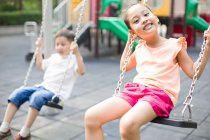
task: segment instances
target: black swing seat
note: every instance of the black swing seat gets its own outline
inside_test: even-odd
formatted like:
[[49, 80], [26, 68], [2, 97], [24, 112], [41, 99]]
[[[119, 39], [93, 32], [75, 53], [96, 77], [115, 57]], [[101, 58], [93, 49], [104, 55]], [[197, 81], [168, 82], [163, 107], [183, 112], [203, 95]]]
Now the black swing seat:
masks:
[[62, 110], [63, 110], [63, 106], [59, 105], [59, 104], [52, 101], [48, 101], [45, 105], [49, 107], [56, 108]]
[[178, 120], [173, 120], [169, 118], [165, 118], [159, 117], [156, 118], [150, 122], [160, 124], [173, 126], [177, 127], [188, 128], [197, 128], [197, 123], [192, 121]]
[[52, 101], [49, 101], [45, 104], [46, 106], [58, 109], [61, 109], [62, 111], [63, 107], [63, 106], [59, 104], [61, 101], [60, 97], [56, 95], [54, 95], [51, 100]]

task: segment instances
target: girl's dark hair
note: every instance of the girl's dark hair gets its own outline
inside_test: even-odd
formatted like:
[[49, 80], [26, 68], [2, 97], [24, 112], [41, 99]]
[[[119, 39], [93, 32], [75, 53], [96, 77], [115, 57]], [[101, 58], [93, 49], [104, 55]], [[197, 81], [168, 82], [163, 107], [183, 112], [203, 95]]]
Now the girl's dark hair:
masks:
[[73, 41], [75, 36], [73, 31], [67, 30], [62, 30], [58, 32], [57, 31], [55, 38], [62, 37], [68, 38], [66, 39], [70, 42], [72, 42]]
[[151, 8], [146, 4], [142, 1], [144, 0], [140, 0], [138, 3], [134, 4], [133, 4], [126, 9], [124, 11], [122, 17], [124, 21], [124, 22], [128, 28], [129, 29], [131, 29], [128, 18], [127, 13], [127, 12], [131, 7], [135, 5], [140, 4], [144, 5], [146, 7], [152, 12]]

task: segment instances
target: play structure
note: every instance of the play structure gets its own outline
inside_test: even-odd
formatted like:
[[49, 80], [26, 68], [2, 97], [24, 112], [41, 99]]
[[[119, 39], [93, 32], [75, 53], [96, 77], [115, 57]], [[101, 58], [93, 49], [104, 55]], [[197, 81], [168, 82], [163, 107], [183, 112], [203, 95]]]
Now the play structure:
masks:
[[[198, 8], [199, 6], [199, 1], [197, 0], [193, 0], [179, 1], [171, 0], [171, 6], [170, 4], [171, 9], [169, 19], [168, 18], [169, 26], [169, 36], [176, 37], [184, 36], [187, 38], [188, 46], [194, 46], [196, 41], [196, 33], [197, 31], [202, 32], [207, 29], [208, 25], [207, 21], [202, 18], [199, 14]], [[184, 7], [181, 6], [185, 5], [184, 6]], [[179, 8], [182, 7], [181, 9]]]
[[[128, 2], [123, 0], [91, 0], [87, 2], [85, 10], [85, 14], [81, 25], [82, 27], [78, 37], [78, 42], [79, 46], [84, 46], [90, 51], [94, 51], [95, 57], [99, 56], [100, 43], [99, 41], [103, 42], [104, 37], [103, 33], [104, 29], [108, 34], [108, 46], [111, 46], [111, 38], [115, 37], [118, 41], [117, 49], [120, 54], [122, 46], [121, 44], [127, 42], [127, 36], [128, 30], [122, 19], [121, 20], [120, 15]], [[153, 12], [159, 17], [161, 24], [167, 25], [167, 37], [177, 37], [184, 36], [187, 38], [188, 46], [192, 46], [195, 44], [196, 36], [195, 32], [198, 31], [202, 32], [207, 29], [208, 25], [207, 21], [209, 18], [208, 13], [202, 12], [200, 17], [198, 10], [199, 6], [198, 0], [187, 0], [183, 1], [167, 0], [148, 0], [148, 3], [151, 7]], [[45, 46], [53, 46], [53, 34], [62, 29], [68, 29], [75, 30], [76, 20], [79, 15], [78, 12], [80, 9], [82, 0], [62, 0], [55, 9], [52, 9], [52, 4], [50, 1], [48, 5], [48, 10], [46, 14], [46, 18], [44, 22], [44, 38]], [[45, 57], [49, 56], [52, 52], [52, 48], [48, 47], [49, 48], [45, 48]], [[103, 38], [101, 41], [99, 37]]]
[[[206, 21], [201, 17], [198, 14], [198, 0], [188, 0], [184, 1], [166, 0], [148, 0], [148, 5], [150, 5], [152, 9], [152, 11], [161, 19], [159, 20], [163, 19], [162, 23], [167, 25], [168, 27], [168, 35], [169, 37], [173, 37], [186, 36], [187, 40], [189, 46], [193, 46], [195, 41], [195, 31], [197, 30], [201, 32], [202, 32], [207, 29], [208, 25], [207, 21]], [[127, 40], [127, 34], [128, 30], [121, 18], [117, 17], [104, 17], [105, 9], [111, 5], [111, 4], [115, 4], [118, 8], [117, 13], [121, 13], [123, 0], [107, 0], [105, 1], [103, 0], [100, 8], [97, 9], [99, 14], [101, 15], [97, 15], [97, 25], [98, 29], [103, 30], [107, 30], [114, 34], [117, 38], [124, 42], [128, 41]], [[96, 50], [95, 54], [98, 55], [98, 50]], [[170, 21], [174, 19], [176, 19], [174, 21]], [[99, 3], [98, 6], [100, 5]]]
[[[53, 48], [54, 44], [53, 39], [56, 32], [62, 29], [68, 29], [76, 31], [76, 26], [79, 15], [80, 17], [80, 12], [82, 5], [83, 0], [61, 0], [55, 8], [53, 10], [52, 1], [48, 1], [45, 16], [43, 12], [42, 15], [46, 19], [43, 19], [43, 30], [44, 34], [43, 35], [44, 41], [44, 45], [49, 47], [44, 47], [44, 55], [47, 59], [52, 53], [54, 49]], [[91, 51], [91, 39], [90, 30], [93, 26], [92, 22], [90, 19], [90, 1], [87, 1], [84, 11], [84, 15], [82, 20], [81, 23], [81, 29], [77, 37], [77, 42], [80, 46], [84, 44], [86, 44], [83, 46], [87, 47], [87, 49]], [[28, 62], [32, 59], [35, 50], [34, 45], [32, 45], [31, 45], [30, 49], [28, 53], [25, 57]], [[30, 21], [25, 23], [25, 35], [30, 37], [30, 41], [32, 37], [33, 38], [32, 34], [29, 35], [28, 31], [30, 31], [32, 27], [28, 25], [28, 23], [32, 23], [37, 24], [32, 21]], [[42, 9], [44, 9], [44, 2], [46, 0], [42, 0], [42, 4], [43, 3]], [[32, 44], [34, 44], [36, 42], [33, 40]], [[37, 31], [36, 34], [38, 34]]]

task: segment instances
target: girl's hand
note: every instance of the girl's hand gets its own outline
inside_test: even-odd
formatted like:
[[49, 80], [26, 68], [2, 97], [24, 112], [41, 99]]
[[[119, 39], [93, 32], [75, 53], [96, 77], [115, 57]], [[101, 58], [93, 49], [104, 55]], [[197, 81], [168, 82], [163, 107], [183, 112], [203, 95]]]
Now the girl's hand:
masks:
[[71, 52], [72, 50], [74, 55], [75, 54], [79, 52], [78, 45], [77, 43], [73, 42], [72, 41], [70, 48]]
[[137, 39], [137, 35], [134, 33], [132, 32], [134, 31], [129, 30], [128, 36], [128, 40], [129, 44], [131, 40], [132, 39], [136, 40]]
[[39, 48], [43, 48], [43, 39], [42, 38], [38, 38], [35, 43], [36, 47]]
[[209, 52], [210, 55], [210, 24], [209, 27], [204, 33], [204, 38], [206, 41], [206, 47], [208, 48]]

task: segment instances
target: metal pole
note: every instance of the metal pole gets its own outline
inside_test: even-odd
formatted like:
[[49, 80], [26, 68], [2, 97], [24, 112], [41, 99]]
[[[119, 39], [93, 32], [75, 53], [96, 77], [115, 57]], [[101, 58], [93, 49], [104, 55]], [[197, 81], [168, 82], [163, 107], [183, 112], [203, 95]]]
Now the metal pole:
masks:
[[98, 34], [99, 36], [98, 22], [100, 13], [99, 8], [100, 10], [99, 6], [100, 8], [100, 0], [97, 0], [96, 11], [96, 24], [95, 29], [96, 27], [95, 38], [95, 57], [98, 57], [99, 54], [98, 49], [99, 45], [98, 47], [99, 44], [99, 40], [98, 42], [99, 39]]
[[173, 37], [172, 36], [174, 25], [174, 0], [171, 0], [171, 9], [169, 23], [169, 37]]
[[183, 36], [186, 37], [186, 30], [187, 26], [186, 25], [187, 11], [188, 4], [188, 0], [185, 0], [185, 10], [184, 17], [184, 21], [183, 25], [184, 23], [183, 28]]
[[[43, 27], [44, 27], [43, 30], [44, 36], [43, 34], [44, 42], [44, 54], [45, 58], [48, 58], [52, 53], [54, 49], [53, 40], [52, 25], [52, 8], [53, 10], [52, 2], [53, 1], [49, 0], [48, 3], [45, 15], [45, 20], [44, 18]], [[44, 1], [46, 0], [42, 0], [42, 9], [44, 9]]]

